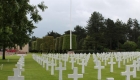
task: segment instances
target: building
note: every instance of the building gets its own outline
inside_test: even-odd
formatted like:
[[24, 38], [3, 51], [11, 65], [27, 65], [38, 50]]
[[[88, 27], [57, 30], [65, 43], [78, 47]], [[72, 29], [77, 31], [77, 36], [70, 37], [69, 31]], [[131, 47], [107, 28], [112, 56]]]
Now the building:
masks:
[[29, 52], [29, 44], [26, 44], [23, 48], [22, 46], [22, 50], [20, 50], [20, 46], [17, 46], [16, 49], [21, 52]]

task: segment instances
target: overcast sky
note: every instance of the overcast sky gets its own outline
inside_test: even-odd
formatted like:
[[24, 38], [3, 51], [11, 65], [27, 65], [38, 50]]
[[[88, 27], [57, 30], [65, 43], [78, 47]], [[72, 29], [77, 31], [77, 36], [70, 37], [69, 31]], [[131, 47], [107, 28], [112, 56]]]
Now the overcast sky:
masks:
[[[126, 21], [130, 18], [135, 19], [135, 18], [139, 20], [137, 21], [140, 21], [140, 0], [72, 0], [72, 14], [71, 12], [72, 18], [72, 24], [70, 27], [70, 0], [43, 0], [48, 7], [49, 8], [44, 11], [46, 12], [40, 12], [40, 14], [43, 18], [44, 19], [40, 22], [34, 25], [38, 26], [36, 27], [38, 28], [34, 29], [34, 33], [33, 36], [40, 37], [40, 38], [44, 36], [50, 31], [59, 32], [57, 33], [63, 34], [64, 32], [65, 31], [71, 29], [69, 28], [73, 29], [76, 25], [80, 25], [84, 27], [87, 25], [87, 20], [88, 22], [89, 18], [94, 11], [100, 12], [103, 16], [103, 17], [112, 19], [112, 20], [116, 21], [116, 19], [119, 19], [123, 21], [124, 22], [128, 22]], [[30, 0], [30, 3], [35, 5], [41, 2], [41, 0]]]

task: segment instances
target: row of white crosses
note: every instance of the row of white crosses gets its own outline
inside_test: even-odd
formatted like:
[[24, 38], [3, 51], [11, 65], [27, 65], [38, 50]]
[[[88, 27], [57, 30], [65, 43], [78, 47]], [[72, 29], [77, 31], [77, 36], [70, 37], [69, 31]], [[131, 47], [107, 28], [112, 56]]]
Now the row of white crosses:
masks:
[[[121, 75], [126, 76], [126, 80], [130, 80], [130, 77], [132, 74], [133, 78], [136, 78], [137, 76], [136, 72], [139, 71], [140, 67], [140, 58], [138, 58], [136, 62], [136, 60], [133, 60], [133, 64], [131, 65], [126, 65], [126, 71], [121, 73]], [[130, 71], [131, 66], [133, 69], [133, 71]]]
[[[121, 73], [123, 74], [121, 75], [125, 75], [126, 76], [126, 80], [130, 80], [130, 75], [133, 75], [133, 78], [136, 78], [136, 70], [138, 70], [139, 72], [140, 68], [139, 70], [140, 66], [140, 58], [139, 60], [140, 54], [138, 53], [134, 53], [134, 55], [126, 53], [129, 54], [127, 56], [125, 55], [127, 58], [124, 58], [128, 60], [130, 59], [130, 61], [132, 61], [133, 60], [133, 62], [133, 64], [131, 65], [127, 65], [126, 67], [126, 71]], [[97, 76], [98, 80], [102, 79], [101, 78], [101, 69], [105, 68], [103, 67], [105, 66], [101, 66], [101, 63], [97, 58], [95, 54], [93, 54], [94, 60], [93, 60], [95, 64], [96, 64], [94, 68], [97, 69], [98, 69], [98, 78]], [[110, 64], [110, 72], [113, 72], [113, 64], [117, 64], [114, 62], [113, 61], [113, 54], [109, 54], [110, 56], [110, 62], [107, 63]], [[121, 56], [119, 55], [120, 56], [115, 56], [115, 53], [114, 55], [116, 59], [117, 62], [118, 60], [118, 68], [120, 68], [120, 66]], [[100, 54], [97, 54], [97, 55], [101, 60], [102, 62], [102, 57], [103, 55], [106, 56], [103, 54], [102, 53], [100, 57]], [[107, 78], [107, 80], [114, 80], [114, 78]], [[133, 70], [131, 73], [130, 68], [131, 66], [133, 69]], [[138, 58], [136, 62], [136, 60], [134, 60], [133, 59], [136, 59], [134, 58]]]
[[24, 80], [24, 76], [21, 76], [21, 71], [24, 71], [24, 68], [22, 67], [26, 66], [24, 64], [24, 56], [21, 56], [16, 65], [15, 64], [16, 68], [13, 68], [14, 74], [14, 76], [8, 76], [8, 80]]
[[[74, 72], [74, 76], [76, 74], [80, 76], [78, 77], [77, 75], [77, 77], [75, 76], [76, 77], [72, 76], [72, 73], [69, 77], [69, 78], [73, 78], [77, 80], [77, 79], [82, 77], [84, 75], [80, 74], [77, 73], [77, 69], [78, 68], [74, 67], [74, 63], [76, 63], [76, 60], [77, 62], [77, 64], [82, 65], [82, 73], [86, 72], [85, 71], [84, 68], [87, 64], [88, 61], [90, 57], [90, 54], [86, 56], [84, 55], [86, 54], [80, 55], [82, 54], [69, 54], [71, 55], [67, 54], [61, 55], [62, 54], [58, 55], [59, 54], [54, 55], [56, 54], [52, 55], [51, 56], [52, 59], [51, 62], [49, 61], [50, 55], [46, 55], [48, 56], [44, 55], [43, 53], [43, 56], [41, 56], [33, 54], [33, 59], [39, 63], [40, 65], [41, 59], [45, 58], [43, 57], [45, 56], [46, 65], [46, 70], [48, 70], [48, 65], [52, 66], [51, 67], [51, 75], [54, 75], [54, 67], [56, 66], [54, 62], [54, 58], [57, 58], [59, 61], [59, 67], [56, 67], [55, 70], [59, 70], [59, 80], [62, 80], [62, 71], [65, 70], [66, 70], [66, 63], [68, 60], [69, 55], [71, 60], [70, 61], [72, 65], [71, 67]], [[62, 59], [64, 63], [64, 68], [62, 65], [62, 61], [61, 63]], [[77, 58], [78, 57], [79, 60], [78, 61]], [[81, 63], [79, 62], [80, 59]], [[81, 76], [79, 75], [83, 75]]]
[[[33, 55], [35, 57], [33, 57], [40, 65], [42, 62], [41, 58], [42, 60], [43, 58], [46, 63], [46, 70], [48, 70], [48, 69], [47, 65], [51, 66], [51, 75], [54, 75], [54, 67], [56, 66], [54, 62], [55, 60], [59, 60], [60, 65], [61, 65], [61, 61], [65, 61], [65, 59], [67, 63], [68, 59], [69, 56], [71, 60], [70, 61], [72, 65], [71, 66], [71, 67], [74, 71], [75, 66], [74, 68], [74, 62], [75, 64], [77, 60], [77, 64], [82, 65], [82, 74], [84, 74], [85, 70], [84, 72], [84, 67], [86, 66], [88, 61], [90, 57], [90, 54], [86, 56], [84, 55], [86, 54], [80, 55], [82, 54], [69, 54], [71, 55], [67, 54], [63, 55], [59, 54], [50, 54], [46, 55], [43, 55], [43, 57], [41, 56], [35, 55], [37, 56]], [[110, 72], [113, 72], [113, 65], [117, 63], [113, 61], [113, 58], [115, 58], [118, 63], [118, 68], [119, 68], [121, 67], [120, 62], [121, 61], [123, 60], [121, 59], [127, 60], [127, 62], [131, 61], [139, 56], [135, 54], [137, 54], [138, 53], [134, 53], [135, 55], [130, 54], [130, 53], [128, 54], [122, 53], [118, 55], [114, 53], [107, 54], [103, 53], [105, 54], [97, 54], [97, 57], [94, 53], [93, 55], [94, 57], [94, 61], [96, 65], [95, 64], [95, 69], [98, 69], [98, 77], [96, 78], [101, 79], [101, 69], [103, 69], [106, 67], [102, 66], [101, 67], [101, 63], [98, 59], [98, 58], [102, 59], [100, 60], [105, 62], [106, 60], [106, 64], [107, 66], [107, 60], [110, 60], [110, 62], [108, 62], [109, 65], [110, 63]], [[62, 80], [62, 77], [61, 72], [63, 71], [60, 71], [59, 74], [59, 80]], [[107, 78], [107, 80], [112, 80], [115, 78]], [[134, 68], [133, 74], [136, 74], [134, 73], [135, 69]], [[66, 68], [66, 66], [63, 67]], [[81, 60], [81, 64], [80, 62]], [[65, 57], [66, 56], [68, 57]], [[127, 57], [124, 57], [125, 56]]]

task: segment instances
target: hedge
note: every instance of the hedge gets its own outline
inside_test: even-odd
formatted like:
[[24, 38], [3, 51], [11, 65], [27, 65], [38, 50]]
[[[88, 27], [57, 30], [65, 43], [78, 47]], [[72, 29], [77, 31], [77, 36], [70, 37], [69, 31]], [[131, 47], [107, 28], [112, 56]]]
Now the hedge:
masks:
[[43, 42], [43, 39], [39, 38], [36, 40], [36, 44], [37, 50], [39, 50], [40, 52], [41, 48], [40, 50], [40, 46]]
[[56, 39], [55, 46], [55, 50], [59, 50], [59, 43], [60, 37], [57, 37]]
[[63, 37], [62, 35], [59, 39], [59, 41], [58, 50], [62, 50], [63, 41]]
[[43, 37], [43, 51], [54, 50], [54, 41], [53, 43], [54, 37], [52, 36], [47, 36]]
[[[69, 50], [70, 48], [70, 35], [64, 35], [63, 38], [63, 42], [62, 49], [65, 50]], [[77, 49], [76, 36], [77, 35], [72, 35], [72, 49], [75, 49], [73, 50]]]

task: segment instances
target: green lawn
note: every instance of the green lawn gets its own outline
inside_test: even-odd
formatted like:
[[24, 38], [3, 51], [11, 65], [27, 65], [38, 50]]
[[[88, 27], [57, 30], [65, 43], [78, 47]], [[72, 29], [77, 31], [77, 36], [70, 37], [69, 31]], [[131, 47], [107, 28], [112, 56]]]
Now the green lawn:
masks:
[[[55, 70], [54, 75], [50, 75], [51, 71], [50, 73], [50, 66], [48, 71], [40, 65], [35, 61], [32, 58], [32, 54], [28, 54], [25, 58], [25, 71], [23, 72], [22, 73], [23, 76], [25, 76], [25, 80], [58, 80], [58, 71]], [[15, 56], [6, 56], [6, 59], [10, 59], [10, 62], [7, 62], [7, 60], [1, 60], [1, 55], [0, 58], [0, 65], [3, 64], [4, 64], [3, 70], [0, 70], [0, 80], [7, 80], [8, 76], [12, 76], [13, 74], [13, 70], [11, 69], [15, 68], [15, 65], [17, 61], [19, 58], [20, 57], [13, 55]], [[121, 72], [124, 72], [125, 70], [125, 66], [122, 65], [122, 63], [121, 63], [121, 67], [119, 70], [116, 63], [114, 66], [114, 72], [112, 73], [110, 73], [110, 65], [105, 66], [105, 69], [102, 69], [102, 80], [106, 80], [107, 77], [114, 77], [115, 80], [125, 80], [125, 76], [121, 76]], [[83, 78], [79, 78], [78, 80], [97, 80], [97, 70], [94, 69], [94, 65], [92, 55], [89, 60], [88, 64], [85, 68], [85, 75], [84, 73]], [[68, 79], [68, 74], [74, 73], [73, 72], [73, 70], [71, 68], [71, 63], [69, 62], [67, 62], [67, 70], [63, 71], [63, 80], [73, 80], [72, 78]], [[131, 76], [131, 80], [140, 80], [140, 71], [138, 72], [137, 73], [137, 78], [132, 78]], [[75, 67], [78, 67], [78, 72], [81, 73], [81, 66], [76, 64], [75, 63]], [[128, 63], [131, 64], [131, 63], [132, 62]], [[103, 66], [103, 63], [102, 64]]]

